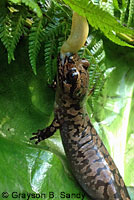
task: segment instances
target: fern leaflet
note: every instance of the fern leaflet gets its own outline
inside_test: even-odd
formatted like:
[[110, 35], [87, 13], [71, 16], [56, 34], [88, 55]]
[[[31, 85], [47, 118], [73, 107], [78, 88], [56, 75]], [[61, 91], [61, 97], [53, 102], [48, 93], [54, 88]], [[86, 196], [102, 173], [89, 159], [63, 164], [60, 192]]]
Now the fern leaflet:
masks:
[[57, 64], [57, 54], [54, 53], [58, 52], [56, 50], [56, 41], [57, 40], [53, 39], [49, 41], [45, 44], [44, 54], [45, 66], [46, 76], [48, 83], [48, 84], [52, 84], [53, 81], [55, 77]]
[[97, 97], [99, 96], [101, 90], [102, 90], [104, 83], [105, 79], [104, 74], [106, 68], [105, 63], [105, 53], [103, 47], [103, 42], [99, 35], [95, 35], [97, 34], [95, 33], [92, 34], [91, 33], [87, 40], [87, 45], [80, 50], [79, 55], [82, 57], [84, 57], [89, 60], [90, 64], [89, 73], [90, 80], [89, 81], [89, 88], [91, 92], [91, 95], [93, 92], [93, 95], [90, 96], [94, 98], [92, 100]]
[[42, 17], [42, 12], [38, 4], [33, 0], [8, 0], [11, 2], [15, 4], [21, 5], [19, 4], [23, 3], [27, 6], [33, 11], [36, 13], [39, 18]]
[[43, 36], [42, 31], [43, 33], [43, 27], [42, 23], [43, 19], [41, 18], [39, 21], [38, 19], [36, 20], [35, 21], [31, 28], [29, 36], [29, 56], [31, 65], [34, 73], [36, 74], [36, 64], [37, 56], [39, 52], [41, 45], [42, 39], [43, 41]]
[[50, 22], [51, 23], [48, 23], [47, 27], [45, 29], [43, 34], [45, 39], [48, 39], [49, 37], [49, 39], [57, 37], [60, 33], [64, 32], [65, 28], [66, 28], [66, 24], [64, 22], [60, 23], [61, 22], [55, 22], [55, 24]]
[[131, 24], [134, 11], [134, 1], [132, 0], [130, 0], [129, 9], [129, 13], [127, 25], [129, 27]]
[[[105, 10], [113, 16], [114, 16], [114, 6], [113, 2], [114, 4], [113, 0], [108, 0], [105, 2], [102, 0], [99, 2], [100, 8], [103, 8], [101, 9]], [[114, 0], [116, 1], [118, 0]]]
[[7, 14], [5, 18], [1, 19], [0, 36], [1, 40], [6, 48], [8, 53], [8, 61], [10, 64], [11, 60], [14, 60], [14, 51], [19, 40], [19, 39], [23, 32], [23, 28], [24, 20], [21, 14], [16, 14], [15, 16], [10, 14]]
[[[13, 37], [11, 41], [10, 51], [9, 56], [11, 53], [11, 56], [14, 52], [17, 44], [19, 40], [21, 35], [22, 35], [23, 31], [24, 19], [22, 15], [20, 14], [21, 15], [16, 15], [15, 19], [12, 24], [12, 37]], [[10, 56], [8, 60], [10, 64], [11, 60], [12, 56], [10, 59]]]
[[120, 10], [118, 2], [118, 0], [113, 0], [113, 4], [115, 9]]

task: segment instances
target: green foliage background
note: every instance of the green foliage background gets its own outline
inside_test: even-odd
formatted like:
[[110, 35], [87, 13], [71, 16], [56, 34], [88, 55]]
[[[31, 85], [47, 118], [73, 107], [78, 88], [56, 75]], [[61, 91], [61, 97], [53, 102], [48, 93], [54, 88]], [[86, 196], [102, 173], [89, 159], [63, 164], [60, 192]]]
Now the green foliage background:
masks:
[[[87, 103], [87, 107], [91, 120], [116, 163], [129, 189], [132, 200], [134, 199], [134, 194], [133, 190], [134, 182], [134, 134], [133, 121], [134, 115], [133, 111], [134, 107], [134, 75], [133, 28], [134, 24], [133, 19], [133, 1], [94, 1], [94, 3], [86, 0], [57, 1], [43, 0], [38, 1], [30, 0], [1, 0], [0, 3], [0, 74], [0, 174], [0, 199], [2, 192], [8, 191], [11, 199], [11, 194], [14, 190], [19, 193], [47, 193], [47, 200], [49, 192], [55, 192], [55, 199], [60, 199], [59, 194], [63, 191], [67, 193], [83, 193], [83, 191], [76, 182], [71, 174], [64, 152], [61, 142], [59, 131], [52, 137], [36, 146], [29, 139], [34, 131], [48, 126], [53, 119], [54, 103], [55, 94], [53, 90], [47, 86], [51, 83], [56, 73], [57, 61], [57, 57], [63, 42], [67, 37], [70, 30], [72, 12], [68, 5], [73, 9], [88, 19], [90, 26], [90, 33], [87, 41], [87, 45], [79, 51], [79, 55], [88, 58], [91, 64], [89, 69], [90, 79], [90, 90], [94, 89], [89, 98]], [[16, 199], [23, 199], [21, 196]], [[88, 200], [88, 197], [83, 198]]]

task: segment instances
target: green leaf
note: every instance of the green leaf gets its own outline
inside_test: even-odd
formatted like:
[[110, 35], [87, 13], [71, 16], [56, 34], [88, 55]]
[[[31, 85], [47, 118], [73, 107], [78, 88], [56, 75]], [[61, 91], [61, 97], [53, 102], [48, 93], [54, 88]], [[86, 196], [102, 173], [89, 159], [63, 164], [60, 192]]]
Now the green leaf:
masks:
[[129, 11], [129, 13], [127, 25], [129, 27], [131, 25], [133, 17], [134, 9], [134, 1], [130, 0]]
[[134, 187], [130, 187], [126, 188], [128, 189], [131, 199], [132, 200], [134, 200]]
[[[59, 195], [61, 191], [68, 193], [84, 193], [73, 177], [64, 152], [59, 132], [49, 139], [41, 143], [37, 146], [29, 140], [33, 133], [48, 126], [53, 119], [54, 111], [55, 92], [49, 87], [47, 81], [48, 77], [44, 71], [44, 53], [43, 46], [38, 54], [38, 48], [34, 51], [37, 58], [32, 61], [38, 64], [38, 73], [35, 77], [30, 66], [28, 54], [28, 47], [29, 41], [27, 41], [28, 35], [34, 32], [26, 23], [23, 27], [28, 29], [16, 47], [15, 56], [16, 60], [9, 65], [7, 63], [7, 57], [4, 46], [0, 43], [0, 95], [0, 162], [0, 194], [5, 191], [9, 192], [9, 199], [12, 199], [12, 192], [42, 194], [46, 193], [46, 199], [50, 200], [49, 195], [49, 191], [55, 193], [55, 199], [60, 199]], [[104, 40], [101, 35], [98, 38], [98, 30], [96, 35], [89, 35], [88, 47], [82, 48], [82, 53], [89, 58], [91, 63], [90, 68], [90, 83], [98, 84], [98, 90], [101, 89], [102, 78], [109, 72], [110, 75], [104, 85], [103, 91], [97, 91], [98, 94], [94, 99], [93, 105], [90, 97], [87, 103], [87, 109], [92, 122], [115, 161], [121, 173], [124, 177], [125, 182], [128, 188], [132, 200], [134, 200], [134, 171], [133, 167], [134, 143], [133, 113], [134, 105], [134, 71], [132, 63], [134, 63], [133, 50], [129, 48], [119, 47], [108, 40]], [[67, 15], [58, 8], [51, 8], [44, 12], [44, 16], [49, 22], [47, 25], [53, 24], [57, 26], [56, 22], [68, 24], [63, 30], [58, 32], [54, 27], [50, 28], [50, 36], [48, 38], [49, 30], [44, 38], [45, 54], [45, 62], [50, 61], [48, 68], [50, 70], [49, 75], [50, 80], [52, 80], [52, 75], [55, 74], [57, 57], [60, 48], [68, 34], [68, 28], [70, 25], [70, 18], [68, 21]], [[2, 39], [4, 45], [10, 46], [10, 41], [12, 40], [10, 28], [13, 22], [11, 16], [7, 15], [8, 9], [2, 13], [3, 6], [0, 13], [4, 14], [0, 22], [0, 30], [4, 31], [5, 40], [1, 33]], [[30, 20], [34, 20], [35, 14], [27, 9], [27, 6], [21, 4], [16, 0], [15, 9], [21, 10], [23, 15], [27, 11], [26, 15]], [[65, 4], [64, 8], [69, 14], [67, 6]], [[25, 199], [20, 196], [15, 199]], [[84, 200], [90, 199], [86, 196]], [[38, 22], [35, 27], [38, 29]], [[77, 197], [72, 200], [78, 200]], [[46, 25], [43, 30], [47, 29]], [[4, 22], [7, 26], [3, 26]], [[105, 66], [107, 69], [105, 74]]]
[[24, 4], [30, 8], [30, 9], [36, 13], [39, 18], [42, 17], [42, 12], [39, 6], [35, 0], [8, 0], [11, 2], [15, 4], [18, 4], [19, 5], [23, 3]]
[[53, 58], [55, 54], [58, 55], [58, 52], [56, 52], [56, 41], [54, 38], [53, 40], [51, 39], [45, 46], [44, 51], [44, 55], [45, 67], [46, 77], [48, 81], [48, 84], [52, 85], [50, 84], [52, 84], [54, 80], [56, 75], [56, 71], [55, 68], [57, 68], [57, 60], [56, 56], [55, 58]]
[[[5, 53], [2, 50], [0, 60], [1, 64], [0, 71], [0, 81], [1, 79], [0, 92], [1, 96], [0, 101], [0, 158], [1, 162], [0, 169], [0, 193], [7, 191], [10, 195], [9, 199], [12, 199], [12, 192], [23, 193], [46, 193], [46, 199], [49, 200], [49, 192], [54, 192], [59, 198], [60, 192], [73, 193], [79, 193], [83, 194], [84, 192], [76, 182], [72, 176], [64, 153], [59, 133], [58, 132], [51, 138], [36, 147], [29, 139], [36, 130], [40, 128], [43, 128], [50, 124], [53, 118], [54, 98], [54, 91], [48, 87], [46, 79], [44, 78], [43, 69], [41, 67], [37, 76], [32, 73], [28, 60], [27, 50], [27, 42], [25, 45], [24, 40], [17, 49], [16, 54], [16, 60], [7, 66]], [[40, 65], [43, 63], [39, 54]], [[72, 199], [77, 200], [77, 197]], [[86, 196], [84, 200], [88, 199]]]
[[89, 37], [87, 38], [87, 42], [86, 46], [82, 47], [79, 53], [81, 57], [84, 57], [89, 60], [90, 65], [89, 70], [90, 81], [89, 82], [89, 96], [91, 96], [90, 100], [93, 103], [95, 99], [96, 102], [97, 96], [98, 98], [103, 88], [104, 82], [105, 82], [105, 78], [104, 73], [106, 69], [105, 62], [105, 53], [103, 45], [103, 40], [101, 39], [101, 35], [97, 33], [97, 31], [92, 32], [94, 33], [90, 33]]
[[[57, 20], [55, 20], [55, 23], [49, 22], [51, 23], [48, 23], [44, 31], [43, 32], [44, 39], [45, 43], [44, 54], [45, 67], [46, 77], [48, 81], [49, 84], [52, 84], [56, 76], [57, 62], [57, 57], [60, 51], [61, 45], [62, 45], [64, 40], [65, 40], [65, 36], [63, 39], [63, 35], [67, 33], [68, 31], [68, 25], [65, 24], [65, 22], [60, 22]], [[61, 42], [58, 40], [62, 40]]]
[[21, 0], [22, 4], [23, 3], [36, 13], [39, 18], [42, 17], [42, 12], [40, 8], [37, 3], [33, 0]]
[[[118, 34], [116, 36], [116, 33], [110, 32], [107, 34], [106, 33], [107, 39], [108, 37], [111, 41], [116, 43], [117, 44], [121, 46], [127, 46], [133, 48], [134, 48], [134, 46], [125, 42], [125, 37], [124, 39], [123, 37], [124, 40], [121, 40], [121, 36], [119, 39]], [[115, 42], [115, 41], [116, 41], [117, 42]]]
[[57, 20], [56, 19], [54, 24], [54, 22], [52, 23], [53, 22], [48, 23], [43, 33], [43, 34], [45, 38], [45, 40], [48, 39], [57, 38], [55, 37], [59, 36], [63, 31], [64, 33], [67, 28], [67, 24], [66, 26], [65, 22], [60, 22]]
[[36, 74], [36, 62], [39, 51], [41, 46], [41, 42], [43, 41], [43, 25], [42, 23], [43, 19], [39, 19], [35, 20], [33, 25], [32, 26], [30, 30], [29, 39], [29, 52], [30, 62], [34, 73]]
[[123, 27], [116, 19], [116, 18], [111, 15], [107, 12], [103, 10], [98, 5], [94, 5], [91, 1], [87, 0], [83, 0], [82, 2], [79, 0], [64, 0], [64, 2], [70, 6], [73, 10], [77, 12], [81, 15], [87, 18], [90, 24], [96, 29], [100, 29], [104, 34], [105, 35], [114, 42], [123, 46], [128, 46], [133, 48], [133, 46], [124, 41], [121, 43], [117, 37], [113, 37], [113, 33], [117, 33], [134, 34], [134, 31], [126, 27]]
[[119, 7], [119, 5], [118, 0], [113, 0], [113, 4], [115, 8], [115, 9], [120, 10]]
[[109, 13], [113, 16], [114, 16], [114, 0], [113, 1], [109, 0], [105, 1], [101, 0], [99, 2], [100, 8], [101, 8]]
[[0, 36], [1, 40], [6, 48], [8, 52], [8, 61], [9, 63], [16, 58], [14, 58], [14, 53], [16, 46], [19, 41], [21, 34], [22, 36], [23, 31], [24, 19], [20, 12], [19, 14], [14, 15], [14, 14], [4, 16], [6, 17], [1, 17], [0, 22], [1, 26], [0, 27]]
[[8, 0], [11, 2], [16, 4], [20, 4], [21, 2], [21, 0]]
[[[133, 111], [134, 88], [133, 76], [134, 70], [131, 66], [131, 64], [133, 61], [133, 54], [132, 50], [130, 51], [126, 48], [120, 48], [110, 43], [105, 43], [106, 57], [106, 63], [109, 68], [116, 67], [111, 74], [110, 78], [106, 81], [105, 87], [102, 94], [99, 99], [94, 108], [96, 110], [94, 114], [97, 121], [99, 121], [99, 131], [103, 141], [107, 141], [106, 145], [120, 171], [121, 175], [125, 178], [125, 183], [129, 186], [133, 186], [134, 182], [133, 177], [134, 177], [133, 162], [133, 156], [134, 152], [133, 143], [133, 139], [134, 131], [132, 123], [133, 116], [132, 109]], [[125, 54], [127, 50], [127, 55]]]
[[10, 44], [12, 40], [12, 36], [11, 32], [12, 28], [11, 30], [11, 24], [12, 22], [8, 15], [7, 16], [1, 17], [0, 20], [0, 36], [1, 40], [6, 48], [8, 52], [8, 60], [10, 63], [11, 59], [14, 60], [14, 57], [12, 49], [10, 51]]

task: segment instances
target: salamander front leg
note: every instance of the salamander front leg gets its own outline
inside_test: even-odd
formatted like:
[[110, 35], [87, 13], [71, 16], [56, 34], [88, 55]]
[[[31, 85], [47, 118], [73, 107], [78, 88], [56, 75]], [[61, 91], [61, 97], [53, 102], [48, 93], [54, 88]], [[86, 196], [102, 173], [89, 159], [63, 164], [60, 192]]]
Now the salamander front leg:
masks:
[[41, 141], [46, 139], [52, 136], [60, 126], [60, 125], [57, 120], [56, 118], [55, 118], [49, 127], [46, 128], [42, 130], [38, 130], [38, 132], [34, 133], [31, 134], [36, 136], [31, 137], [30, 140], [36, 140], [35, 144], [37, 144]]

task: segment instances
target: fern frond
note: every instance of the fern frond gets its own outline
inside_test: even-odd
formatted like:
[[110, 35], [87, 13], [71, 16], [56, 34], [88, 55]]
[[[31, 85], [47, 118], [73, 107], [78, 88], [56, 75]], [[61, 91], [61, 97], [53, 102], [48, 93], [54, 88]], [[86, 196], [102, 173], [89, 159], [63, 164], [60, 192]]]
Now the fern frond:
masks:
[[8, 15], [5, 17], [1, 17], [0, 20], [0, 25], [1, 23], [0, 30], [0, 37], [2, 42], [7, 50], [8, 54], [8, 58], [15, 60], [14, 59], [14, 55], [10, 53], [10, 44], [12, 39], [11, 30], [11, 21]]
[[40, 6], [40, 7], [42, 10], [42, 11], [46, 13], [47, 12], [51, 9], [52, 9], [52, 5], [53, 1], [51, 0], [44, 0], [46, 1], [42, 0], [39, 0], [38, 2]]
[[93, 33], [92, 35], [91, 33], [87, 40], [87, 45], [80, 50], [79, 55], [82, 57], [84, 57], [89, 60], [90, 64], [89, 73], [90, 80], [89, 78], [89, 88], [92, 94], [93, 99], [98, 97], [103, 87], [105, 79], [104, 74], [106, 68], [105, 63], [105, 52], [103, 48], [103, 42], [101, 38], [100, 40], [100, 36], [97, 36], [96, 33]]
[[16, 4], [21, 4], [21, 0], [9, 0], [9, 2]]
[[57, 50], [56, 47], [56, 41], [57, 40], [53, 39], [49, 41], [45, 44], [44, 54], [45, 66], [46, 76], [48, 83], [48, 84], [52, 84], [53, 81], [55, 77], [55, 70], [56, 72], [55, 68], [57, 67], [57, 56], [56, 52], [59, 53], [55, 50]]
[[7, 14], [5, 18], [1, 19], [0, 36], [1, 40], [6, 48], [8, 53], [8, 63], [10, 63], [12, 59], [13, 61], [14, 59], [14, 51], [19, 40], [21, 35], [22, 35], [23, 31], [24, 20], [22, 15], [20, 13], [15, 15], [13, 15]]
[[125, 19], [126, 9], [122, 9], [124, 10], [121, 10], [120, 20], [121, 24], [123, 24]]
[[[127, 24], [127, 27], [130, 27], [132, 25], [133, 28], [134, 26], [132, 22], [134, 19], [134, 1], [132, 0], [122, 0], [122, 4], [121, 8], [119, 8], [119, 4], [118, 0], [115, 0], [113, 1], [114, 3], [115, 10], [116, 8], [120, 13], [120, 20], [121, 24]], [[125, 33], [120, 33], [123, 34]]]
[[134, 1], [132, 0], [130, 0], [129, 9], [129, 14], [128, 19], [127, 26], [130, 27], [132, 20], [132, 19], [134, 12]]
[[42, 12], [38, 4], [33, 0], [8, 0], [11, 2], [15, 4], [21, 5], [20, 4], [22, 3], [29, 7], [29, 9], [30, 9], [34, 12], [36, 13], [39, 18], [42, 17]]
[[[56, 1], [57, 0], [52, 0], [54, 4], [55, 7], [57, 7], [57, 10], [60, 10], [62, 14], [63, 15], [61, 16], [65, 16], [66, 14], [67, 18], [70, 18], [71, 21], [71, 17], [72, 11], [71, 10], [67, 9], [66, 5], [62, 3], [61, 5], [61, 3]], [[71, 11], [71, 13], [69, 12]], [[64, 15], [64, 14], [65, 14], [65, 15]]]
[[[14, 52], [17, 44], [23, 32], [24, 20], [23, 16], [20, 14], [18, 14], [12, 22], [12, 38], [13, 36], [12, 40], [10, 44], [11, 45], [10, 47], [10, 51], [9, 55], [11, 54], [11, 56]], [[11, 58], [9, 57], [9, 63], [11, 62]]]
[[120, 10], [118, 0], [113, 0], [113, 5], [116, 10]]
[[44, 53], [45, 61], [45, 67], [47, 78], [49, 84], [53, 84], [52, 83], [55, 77], [57, 66], [57, 57], [60, 51], [62, 45], [68, 35], [70, 31], [69, 26], [70, 28], [71, 23], [66, 23], [63, 21], [64, 22], [55, 21], [55, 25], [54, 23], [48, 23], [48, 24], [45, 29], [44, 34], [44, 41], [46, 42], [45, 47]]
[[34, 23], [31, 28], [29, 36], [29, 56], [31, 65], [34, 73], [36, 74], [36, 64], [37, 56], [39, 52], [41, 45], [41, 43], [43, 39], [43, 33], [42, 35], [43, 29], [43, 25], [42, 23], [43, 19], [41, 18], [42, 19], [38, 19], [34, 21]]
[[46, 1], [42, 3], [44, 3], [44, 6], [47, 13], [50, 8], [52, 3], [52, 0], [44, 0]]
[[58, 38], [58, 52], [60, 52], [61, 48], [61, 47], [66, 39], [65, 38], [67, 37], [64, 36], [62, 36]]
[[128, 43], [127, 44], [127, 45], [126, 44], [125, 40], [122, 40], [120, 39], [121, 37], [119, 39], [118, 35], [117, 37], [118, 33], [117, 34], [113, 32], [109, 32], [111, 33], [106, 34], [107, 38], [108, 38], [113, 42], [117, 41], [116, 42], [116, 44], [123, 46], [126, 46], [133, 48], [134, 48], [134, 46]]
[[105, 10], [113, 16], [114, 16], [114, 1], [118, 1], [116, 0], [112, 1], [114, 0], [108, 0], [105, 2], [102, 0], [99, 2], [100, 7], [104, 10]]
[[60, 23], [61, 22], [55, 22], [55, 24], [50, 22], [45, 29], [43, 34], [45, 39], [49, 39], [54, 38], [61, 34], [61, 33], [65, 31], [66, 27], [66, 24], [64, 22]]

